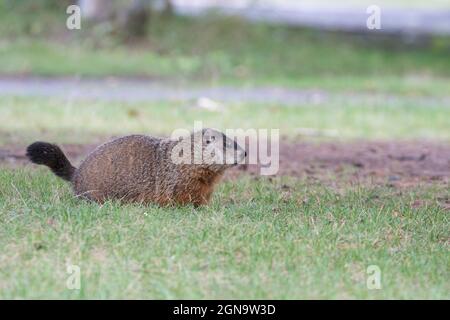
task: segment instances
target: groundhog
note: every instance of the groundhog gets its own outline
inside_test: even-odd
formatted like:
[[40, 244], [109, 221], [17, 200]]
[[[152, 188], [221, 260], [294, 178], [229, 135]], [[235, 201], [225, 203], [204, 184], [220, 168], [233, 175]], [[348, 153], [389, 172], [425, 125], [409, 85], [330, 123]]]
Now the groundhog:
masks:
[[211, 197], [214, 188], [227, 168], [238, 164], [246, 158], [246, 151], [238, 145], [236, 141], [213, 129], [204, 129], [176, 139], [155, 137], [144, 135], [132, 135], [119, 138], [101, 145], [88, 155], [77, 169], [72, 165], [58, 146], [44, 142], [36, 142], [27, 147], [27, 157], [34, 163], [48, 166], [57, 176], [71, 182], [76, 196], [95, 201], [101, 203], [108, 199], [118, 199], [125, 202], [154, 203], [164, 206], [169, 205], [181, 205], [192, 204], [196, 206], [207, 204]]

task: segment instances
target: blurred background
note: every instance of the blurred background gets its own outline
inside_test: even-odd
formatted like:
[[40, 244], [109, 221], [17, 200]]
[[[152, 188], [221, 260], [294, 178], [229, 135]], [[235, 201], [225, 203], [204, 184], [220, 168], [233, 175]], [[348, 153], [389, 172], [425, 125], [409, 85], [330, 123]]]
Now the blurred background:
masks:
[[[193, 120], [203, 120], [206, 125], [222, 128], [251, 127], [282, 128], [282, 135], [292, 138], [298, 136], [352, 139], [423, 139], [448, 140], [450, 136], [449, 110], [450, 72], [450, 0], [417, 1], [393, 0], [377, 1], [381, 20], [380, 29], [367, 29], [371, 2], [362, 0], [324, 1], [264, 0], [124, 0], [120, 1], [104, 0], [0, 0], [0, 86], [2, 123], [0, 142], [6, 146], [14, 143], [23, 145], [37, 136], [72, 143], [100, 140], [113, 135], [135, 132], [166, 134], [178, 127], [192, 128]], [[81, 9], [81, 29], [68, 30], [65, 23], [71, 15], [65, 11], [70, 4], [77, 4]]]

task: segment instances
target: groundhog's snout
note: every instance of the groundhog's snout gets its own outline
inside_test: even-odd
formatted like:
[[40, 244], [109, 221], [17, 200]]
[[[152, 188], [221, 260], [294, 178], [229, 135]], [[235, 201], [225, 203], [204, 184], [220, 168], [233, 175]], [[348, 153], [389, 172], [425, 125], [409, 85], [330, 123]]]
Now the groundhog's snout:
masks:
[[236, 151], [236, 155], [234, 163], [234, 165], [242, 164], [245, 159], [247, 156], [247, 152], [238, 145], [236, 144], [237, 146]]

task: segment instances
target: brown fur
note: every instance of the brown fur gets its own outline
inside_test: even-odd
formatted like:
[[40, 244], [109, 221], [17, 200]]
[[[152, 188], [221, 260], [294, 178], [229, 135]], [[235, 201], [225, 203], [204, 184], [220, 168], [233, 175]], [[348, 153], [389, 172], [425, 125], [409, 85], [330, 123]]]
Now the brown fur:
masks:
[[[97, 147], [81, 164], [74, 172], [70, 179], [75, 193], [78, 196], [101, 203], [108, 199], [119, 199], [125, 202], [154, 203], [164, 206], [174, 204], [184, 205], [188, 204], [199, 205], [207, 204], [211, 197], [215, 186], [220, 180], [224, 172], [230, 165], [219, 164], [176, 164], [171, 161], [171, 155], [172, 149], [180, 140], [167, 139], [141, 135], [132, 135], [116, 139]], [[188, 138], [189, 145], [194, 134]]]

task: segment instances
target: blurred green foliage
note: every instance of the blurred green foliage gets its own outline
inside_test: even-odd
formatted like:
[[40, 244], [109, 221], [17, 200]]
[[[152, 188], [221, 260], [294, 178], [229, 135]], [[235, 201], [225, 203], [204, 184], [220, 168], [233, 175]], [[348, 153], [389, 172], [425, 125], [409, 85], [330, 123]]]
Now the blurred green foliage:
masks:
[[2, 0], [0, 3], [0, 30], [2, 35], [10, 37], [43, 35], [47, 34], [55, 27], [60, 25], [65, 19], [65, 10], [69, 4], [74, 2], [71, 0], [36, 0], [32, 1], [26, 0]]
[[59, 9], [64, 8], [71, 4], [75, 3], [75, 0], [35, 0], [31, 1], [27, 0], [3, 0], [2, 3], [5, 9], [24, 10], [26, 11], [31, 10], [38, 10]]
[[0, 11], [0, 32], [3, 36], [0, 46], [0, 74], [76, 75], [85, 76], [105, 76], [112, 75], [139, 76], [238, 84], [273, 84], [299, 86], [309, 86], [355, 90], [359, 89], [418, 92], [448, 92], [450, 85], [450, 39], [445, 37], [419, 37], [414, 44], [406, 45], [400, 37], [391, 37], [336, 33], [248, 22], [236, 17], [222, 17], [212, 14], [197, 19], [153, 14], [151, 17], [147, 37], [139, 41], [132, 41], [120, 37], [116, 26], [111, 22], [92, 24], [82, 21], [82, 30], [70, 31], [65, 26], [66, 13], [60, 4], [55, 5], [53, 1], [19, 2], [12, 6], [13, 10], [3, 10], [13, 2], [8, 0]]

